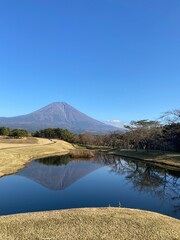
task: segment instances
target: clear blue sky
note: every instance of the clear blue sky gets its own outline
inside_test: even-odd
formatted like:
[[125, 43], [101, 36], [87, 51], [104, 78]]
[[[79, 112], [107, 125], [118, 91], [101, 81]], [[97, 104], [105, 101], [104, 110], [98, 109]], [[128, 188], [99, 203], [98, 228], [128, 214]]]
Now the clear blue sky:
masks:
[[68, 103], [85, 113], [99, 120], [117, 119], [124, 121], [143, 119], [153, 119], [159, 116], [164, 111], [180, 107], [180, 0], [75, 0], [74, 0], [0, 0], [0, 116], [11, 116], [28, 113], [55, 101], [63, 101]]

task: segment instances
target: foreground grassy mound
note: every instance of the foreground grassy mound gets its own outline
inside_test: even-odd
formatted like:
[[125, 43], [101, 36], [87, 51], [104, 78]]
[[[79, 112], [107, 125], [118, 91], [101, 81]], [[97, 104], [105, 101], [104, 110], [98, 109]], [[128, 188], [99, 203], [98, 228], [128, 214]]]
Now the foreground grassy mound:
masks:
[[91, 208], [85, 209], [77, 209], [54, 211], [32, 213], [12, 215], [0, 217], [0, 239], [4, 240], [7, 239], [9, 240], [14, 239], [20, 240], [29, 239], [60, 239], [65, 240], [76, 239], [80, 240], [81, 239], [107, 239], [111, 240], [115, 239], [128, 240], [126, 239], [141, 240], [170, 240], [168, 239], [176, 240], [180, 240], [180, 221], [166, 216], [155, 213], [145, 211], [120, 208]]
[[75, 148], [71, 144], [64, 141], [58, 140], [54, 140], [52, 141], [47, 139], [37, 138], [14, 139], [2, 139], [1, 137], [0, 142], [0, 177], [17, 172], [19, 169], [23, 168], [26, 163], [33, 159], [39, 158], [52, 155], [59, 155], [66, 154], [71, 150]]

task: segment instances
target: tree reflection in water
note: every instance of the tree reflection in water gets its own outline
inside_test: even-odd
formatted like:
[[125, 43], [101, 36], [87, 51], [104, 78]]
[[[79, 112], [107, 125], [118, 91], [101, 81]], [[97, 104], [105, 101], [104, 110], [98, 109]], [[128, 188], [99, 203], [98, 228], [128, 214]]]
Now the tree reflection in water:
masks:
[[173, 170], [163, 167], [159, 167], [151, 164], [136, 160], [131, 160], [123, 158], [123, 159], [119, 156], [100, 154], [96, 157], [98, 162], [101, 162], [110, 167], [110, 171], [120, 175], [125, 175], [125, 178], [128, 183], [132, 184], [133, 188], [137, 189], [141, 192], [146, 192], [150, 194], [154, 197], [158, 197], [161, 200], [169, 201], [172, 206], [174, 212], [180, 211], [180, 172], [178, 168], [177, 171]]
[[[180, 211], [180, 172], [178, 168], [177, 171], [173, 170], [163, 167], [155, 166], [155, 165], [136, 160], [125, 158], [123, 156], [123, 160], [120, 156], [101, 154], [97, 154], [93, 161], [87, 160], [88, 162], [92, 162], [108, 166], [110, 168], [110, 172], [124, 176], [126, 181], [133, 186], [133, 188], [141, 192], [145, 192], [150, 194], [154, 197], [158, 197], [161, 201], [168, 201], [172, 206], [174, 212]], [[35, 160], [38, 162], [47, 165], [62, 166], [67, 164], [72, 161], [66, 154], [65, 156], [57, 157], [57, 156]], [[83, 160], [79, 160], [79, 164], [80, 162]]]
[[71, 160], [69, 156], [67, 155], [62, 155], [60, 156], [53, 156], [42, 158], [35, 160], [37, 162], [44, 164], [44, 165], [55, 166], [67, 165], [70, 160]]

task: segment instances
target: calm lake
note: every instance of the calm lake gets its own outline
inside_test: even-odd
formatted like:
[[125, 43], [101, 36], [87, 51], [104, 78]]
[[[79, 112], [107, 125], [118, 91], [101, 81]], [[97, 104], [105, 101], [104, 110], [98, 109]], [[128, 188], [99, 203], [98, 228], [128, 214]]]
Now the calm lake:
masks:
[[88, 207], [108, 207], [106, 206], [118, 207], [137, 208], [162, 213], [180, 219], [180, 172], [158, 167], [139, 161], [128, 160], [117, 156], [102, 155], [97, 155], [93, 160], [71, 160], [68, 156], [54, 157], [50, 157], [38, 160], [34, 160], [16, 174], [4, 177], [0, 179], [0, 215], [26, 212], [73, 208]]

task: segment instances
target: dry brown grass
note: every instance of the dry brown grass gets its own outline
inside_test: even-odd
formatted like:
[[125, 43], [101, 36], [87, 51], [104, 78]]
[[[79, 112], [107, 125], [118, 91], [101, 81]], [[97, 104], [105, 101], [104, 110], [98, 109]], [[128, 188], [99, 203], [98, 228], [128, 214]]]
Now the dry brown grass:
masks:
[[101, 239], [110, 240], [120, 239], [121, 240], [171, 240], [180, 240], [180, 221], [166, 216], [155, 213], [145, 211], [120, 208], [91, 208], [87, 209], [77, 209], [54, 211], [43, 212], [12, 215], [0, 217], [0, 240], [26, 240], [44, 239], [61, 240], [88, 240], [92, 239], [97, 240]]
[[23, 168], [26, 163], [33, 159], [34, 159], [46, 156], [67, 154], [70, 150], [74, 149], [74, 148], [71, 144], [64, 141], [58, 140], [51, 141], [47, 139], [35, 138], [36, 144], [33, 140], [31, 144], [27, 139], [23, 139], [21, 143], [12, 142], [12, 138], [8, 144], [8, 142], [4, 143], [0, 143], [0, 177], [17, 172], [19, 169]]
[[12, 144], [20, 144], [18, 143], [23, 144], [36, 144], [38, 143], [38, 139], [33, 137], [27, 137], [21, 138], [15, 139], [17, 138], [4, 137], [0, 136], [0, 145], [1, 143]]
[[73, 158], [93, 158], [94, 156], [94, 152], [89, 150], [77, 149], [73, 150], [71, 150], [69, 154], [70, 157]]

